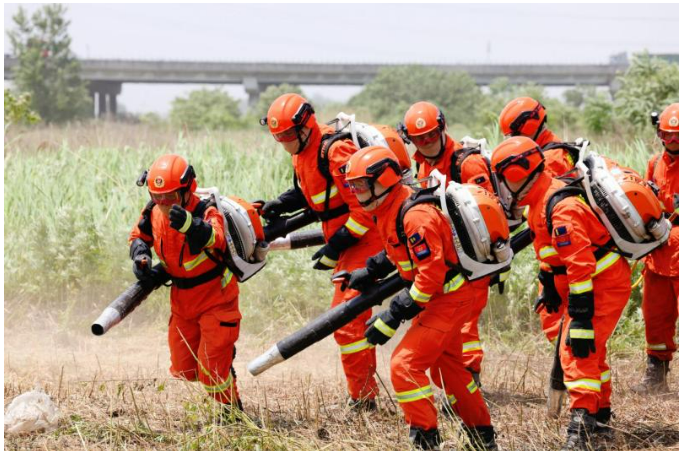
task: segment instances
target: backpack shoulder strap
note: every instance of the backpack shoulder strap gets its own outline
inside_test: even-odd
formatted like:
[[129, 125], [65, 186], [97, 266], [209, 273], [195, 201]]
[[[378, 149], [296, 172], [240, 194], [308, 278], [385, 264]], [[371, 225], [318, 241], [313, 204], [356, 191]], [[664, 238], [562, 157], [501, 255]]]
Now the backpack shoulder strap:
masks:
[[469, 155], [481, 154], [480, 148], [470, 147], [464, 147], [466, 148], [459, 149], [454, 152], [451, 157], [451, 165], [450, 174], [451, 180], [457, 183], [462, 183], [461, 175], [461, 171], [462, 165], [466, 159]]
[[570, 185], [563, 187], [553, 193], [547, 201], [546, 210], [546, 221], [548, 230], [551, 236], [553, 230], [552, 213], [556, 205], [561, 201], [569, 197], [582, 196], [586, 199], [585, 192], [581, 187], [573, 185]]
[[574, 165], [579, 159], [581, 149], [573, 143], [563, 142], [551, 142], [542, 147], [543, 152], [555, 149], [563, 149], [567, 151], [573, 162]]
[[401, 206], [396, 222], [396, 230], [399, 241], [402, 245], [405, 245], [407, 250], [407, 237], [404, 228], [404, 218], [407, 212], [413, 207], [420, 204], [427, 203], [439, 205], [439, 197], [433, 194], [437, 187], [433, 187], [429, 188], [423, 189], [415, 193], [405, 200]]

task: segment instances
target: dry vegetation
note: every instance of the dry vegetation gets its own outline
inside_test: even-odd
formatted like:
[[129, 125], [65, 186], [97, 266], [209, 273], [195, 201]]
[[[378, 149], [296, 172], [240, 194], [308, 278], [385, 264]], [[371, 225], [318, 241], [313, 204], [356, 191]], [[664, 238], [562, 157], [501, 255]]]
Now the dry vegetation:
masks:
[[[274, 149], [274, 142], [258, 132], [186, 133], [137, 125], [91, 124], [12, 131], [5, 138], [5, 406], [16, 396], [40, 384], [58, 404], [63, 416], [56, 432], [6, 438], [6, 449], [407, 449], [407, 429], [392, 398], [387, 363], [395, 340], [378, 352], [382, 389], [380, 414], [356, 414], [345, 409], [345, 388], [337, 349], [330, 338], [255, 379], [244, 371], [248, 361], [328, 306], [330, 294], [326, 274], [310, 270], [309, 251], [272, 255], [266, 269], [242, 289], [243, 327], [235, 366], [248, 419], [225, 427], [214, 424], [214, 406], [198, 385], [170, 379], [166, 332], [169, 313], [166, 291], [154, 294], [137, 312], [103, 338], [89, 335], [89, 323], [115, 294], [132, 281], [125, 245], [126, 233], [145, 201], [145, 194], [133, 185], [139, 170], [167, 150], [188, 154], [205, 181], [248, 199], [275, 195], [291, 181], [287, 159]], [[540, 450], [559, 449], [566, 420], [549, 421], [544, 418], [545, 388], [551, 356], [530, 307], [535, 291], [535, 260], [526, 252], [518, 258], [505, 296], [493, 295], [482, 321], [487, 352], [483, 389], [504, 450]], [[674, 393], [648, 400], [638, 398], [628, 389], [642, 374], [643, 325], [640, 320], [637, 292], [611, 343], [616, 437], [608, 449], [679, 449], [679, 382], [672, 372]], [[614, 149], [619, 160], [641, 170], [649, 151], [641, 142]], [[452, 420], [441, 419], [447, 449], [456, 449], [460, 430]]]

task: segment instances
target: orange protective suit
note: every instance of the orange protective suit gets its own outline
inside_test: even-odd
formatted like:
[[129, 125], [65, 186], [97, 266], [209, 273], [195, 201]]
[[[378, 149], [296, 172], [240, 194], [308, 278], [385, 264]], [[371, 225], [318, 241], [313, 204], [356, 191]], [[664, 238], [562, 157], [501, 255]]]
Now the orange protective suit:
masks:
[[[469, 183], [481, 186], [491, 193], [495, 192], [491, 179], [490, 169], [482, 155], [476, 154], [469, 155], [461, 163], [457, 158], [456, 152], [462, 149], [462, 145], [454, 141], [447, 133], [444, 152], [435, 162], [429, 162], [418, 150], [412, 156], [419, 166], [418, 178], [422, 179], [428, 177], [435, 168], [450, 180], [460, 183]], [[469, 319], [462, 328], [463, 353], [465, 367], [476, 373], [480, 373], [483, 359], [483, 350], [478, 329], [479, 318], [487, 304], [489, 293], [490, 277], [485, 277], [472, 282], [474, 289], [474, 301]], [[451, 170], [455, 164], [459, 167], [458, 171]], [[459, 177], [454, 177], [455, 172], [459, 173]]]
[[474, 302], [475, 290], [462, 275], [453, 276], [449, 273], [451, 266], [458, 262], [449, 226], [442, 214], [433, 205], [421, 204], [412, 207], [406, 214], [404, 220], [404, 230], [408, 238], [408, 247], [412, 261], [404, 246], [399, 243], [395, 224], [403, 202], [409, 197], [412, 191], [404, 185], [397, 185], [384, 203], [372, 212], [377, 221], [377, 226], [389, 258], [397, 267], [402, 278], [413, 282], [410, 289], [410, 295], [424, 310], [413, 321], [405, 335], [392, 354], [391, 365], [391, 377], [397, 400], [404, 412], [406, 421], [411, 427], [418, 427], [429, 430], [437, 427], [437, 416], [430, 380], [426, 373], [428, 369], [435, 385], [444, 389], [452, 408], [467, 426], [490, 426], [490, 416], [480, 391], [470, 373], [466, 370], [462, 356], [462, 326], [467, 320]]
[[[345, 166], [351, 156], [358, 150], [351, 140], [341, 140], [334, 143], [328, 150], [329, 168], [333, 181], [328, 194], [329, 198], [328, 208], [332, 210], [346, 205], [349, 212], [322, 222], [322, 227], [326, 241], [343, 225], [347, 227], [353, 236], [360, 238], [359, 242], [342, 253], [335, 268], [335, 273], [343, 270], [350, 271], [365, 267], [367, 258], [381, 251], [382, 245], [377, 232], [372, 228], [374, 223], [370, 215], [360, 205], [356, 197], [350, 190], [344, 176]], [[334, 337], [340, 348], [342, 365], [347, 379], [349, 395], [354, 399], [373, 399], [379, 391], [374, 375], [376, 370], [375, 349], [369, 346], [364, 336], [366, 328], [365, 324], [370, 318], [372, 313], [370, 309], [334, 333]], [[308, 143], [301, 152], [293, 156], [292, 161], [299, 185], [308, 204], [314, 211], [323, 212], [325, 204], [327, 181], [318, 168], [318, 153], [322, 136], [333, 132], [334, 128], [323, 124], [312, 128], [312, 133]], [[361, 293], [350, 289], [341, 292], [340, 285], [336, 283], [332, 307], [351, 299]]]
[[[647, 354], [652, 355], [664, 361], [672, 360], [673, 354], [677, 349], [675, 338], [677, 318], [679, 314], [679, 226], [673, 226], [667, 244], [656, 249], [644, 259], [645, 264], [644, 275], [644, 288], [642, 304], [642, 308], [645, 324], [647, 347]], [[679, 161], [664, 152], [659, 155], [655, 155], [649, 162], [645, 178], [655, 183], [660, 189], [659, 198], [666, 212], [673, 213], [679, 211]]]
[[599, 250], [598, 246], [603, 246], [611, 240], [610, 234], [597, 218], [585, 201], [577, 197], [568, 197], [556, 204], [552, 212], [553, 232], [548, 231], [546, 217], [546, 204], [551, 195], [566, 184], [543, 172], [521, 204], [529, 206], [528, 223], [535, 236], [533, 246], [542, 268], [550, 268], [555, 274], [555, 285], [565, 305], [568, 301], [568, 295], [571, 290], [581, 293], [594, 291], [594, 316], [592, 320], [596, 351], [585, 358], [574, 358], [570, 347], [565, 344], [571, 319], [566, 307], [560, 351], [560, 358], [564, 373], [564, 381], [570, 395], [571, 409], [586, 408], [592, 414], [596, 414], [599, 408], [610, 407], [610, 369], [606, 362], [606, 343], [613, 331], [629, 298], [631, 290], [629, 265], [626, 260], [617, 253]]
[[[189, 248], [185, 243], [185, 235], [170, 227], [168, 218], [162, 214], [157, 206], [153, 206], [149, 214], [143, 213], [129, 236], [130, 243], [138, 238], [153, 247], [163, 266], [174, 282], [171, 288], [171, 314], [168, 334], [171, 362], [170, 372], [175, 377], [193, 381], [199, 380], [209, 394], [221, 403], [237, 403], [239, 398], [232, 363], [235, 353], [235, 343], [238, 338], [241, 315], [238, 304], [238, 285], [236, 279], [228, 268], [211, 279], [192, 288], [179, 288], [182, 283], [215, 269], [217, 264], [205, 254], [214, 250], [224, 251], [226, 247], [223, 215], [213, 206], [206, 209], [203, 218], [213, 228], [213, 239], [196, 255], [191, 255]], [[199, 203], [198, 196], [192, 195], [185, 209], [192, 213]]]

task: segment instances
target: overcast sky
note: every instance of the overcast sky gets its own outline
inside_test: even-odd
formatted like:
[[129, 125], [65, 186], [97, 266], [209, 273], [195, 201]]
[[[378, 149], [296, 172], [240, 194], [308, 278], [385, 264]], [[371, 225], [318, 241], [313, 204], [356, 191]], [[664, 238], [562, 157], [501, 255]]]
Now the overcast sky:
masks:
[[[652, 53], [679, 53], [679, 4], [644, 5], [456, 4], [418, 4], [378, 5], [356, 4], [326, 5], [319, 4], [269, 5], [229, 4], [225, 5], [151, 4], [68, 4], [73, 50], [78, 57], [89, 58], [197, 60], [226, 61], [473, 63], [607, 63], [611, 55], [622, 52], [636, 52], [647, 49]], [[193, 85], [143, 85], [125, 84], [119, 100], [130, 112], [167, 111], [172, 98], [197, 88]], [[354, 88], [313, 87], [306, 89], [307, 94], [342, 99], [355, 92]], [[20, 7], [15, 4], [4, 4], [4, 31], [13, 27], [12, 17]], [[235, 97], [246, 98], [241, 86], [225, 87]], [[4, 53], [11, 53], [11, 46], [5, 37]], [[23, 5], [31, 13], [40, 5]]]

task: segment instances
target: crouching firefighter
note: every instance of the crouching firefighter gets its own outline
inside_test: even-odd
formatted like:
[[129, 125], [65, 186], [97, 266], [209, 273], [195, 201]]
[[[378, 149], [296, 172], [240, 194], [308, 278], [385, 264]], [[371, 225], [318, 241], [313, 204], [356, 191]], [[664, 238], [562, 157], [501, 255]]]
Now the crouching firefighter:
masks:
[[159, 157], [137, 182], [140, 187], [147, 183], [151, 199], [142, 211], [141, 216], [129, 236], [130, 256], [133, 261], [133, 271], [138, 280], [145, 281], [152, 277], [152, 247], [160, 260], [161, 265], [171, 278], [171, 313], [168, 336], [171, 362], [170, 372], [174, 377], [192, 381], [200, 381], [207, 392], [218, 402], [223, 404], [223, 413], [232, 412], [234, 407], [242, 410], [232, 364], [235, 353], [235, 344], [238, 339], [241, 315], [238, 303], [239, 286], [225, 255], [227, 248], [224, 229], [224, 218], [213, 202], [202, 200], [194, 194], [197, 188], [196, 175], [192, 166], [181, 156], [172, 154]]
[[571, 418], [567, 431], [567, 441], [562, 449], [586, 449], [593, 433], [601, 429], [596, 423], [607, 424], [611, 417], [611, 372], [606, 360], [606, 346], [631, 293], [629, 264], [616, 250], [610, 234], [581, 195], [573, 196], [562, 189], [567, 185], [562, 181], [554, 178], [544, 170], [545, 160], [541, 148], [528, 137], [512, 137], [501, 143], [493, 152], [491, 163], [500, 183], [505, 185], [520, 206], [529, 206], [528, 224], [534, 235], [534, 251], [542, 267], [549, 267], [554, 275], [554, 288], [562, 300], [568, 300], [560, 340], [557, 346], [566, 386], [570, 395]]
[[[311, 257], [315, 260], [313, 268], [318, 270], [349, 271], [364, 267], [367, 258], [381, 250], [382, 246], [370, 215], [363, 210], [349, 189], [344, 177], [347, 161], [358, 149], [352, 141], [350, 132], [337, 132], [333, 127], [318, 123], [312, 106], [302, 97], [296, 94], [283, 94], [272, 103], [265, 118], [260, 121], [291, 156], [294, 169], [294, 187], [282, 194], [278, 198], [265, 203], [262, 209], [262, 216], [268, 220], [274, 220], [283, 213], [291, 212], [303, 208], [311, 208], [321, 220], [326, 244]], [[375, 377], [376, 363], [375, 349], [369, 345], [364, 336], [366, 322], [371, 315], [370, 309], [333, 334], [340, 349], [342, 364], [347, 381], [350, 398], [349, 405], [353, 408], [374, 410], [378, 389]], [[356, 290], [341, 290], [340, 284], [336, 284], [332, 303], [333, 307], [358, 295]]]
[[[413, 156], [418, 166], [418, 179], [427, 179], [435, 169], [447, 177], [448, 181], [476, 184], [493, 193], [496, 191], [493, 184], [489, 159], [483, 155], [479, 147], [466, 147], [455, 141], [447, 132], [444, 114], [437, 106], [428, 102], [417, 102], [410, 107], [405, 114], [403, 122], [399, 126], [402, 137], [412, 143], [417, 149]], [[471, 372], [476, 382], [480, 387], [480, 375], [483, 358], [483, 350], [478, 327], [479, 318], [487, 304], [491, 277], [485, 277], [472, 282], [476, 295], [469, 321], [463, 326], [463, 355], [466, 368]], [[508, 273], [503, 273], [498, 276], [501, 290]]]
[[[364, 209], [374, 217], [385, 250], [370, 258], [365, 270], [354, 271], [349, 284], [366, 288], [375, 280], [383, 277], [396, 268], [410, 286], [393, 298], [388, 309], [370, 319], [365, 335], [371, 345], [385, 344], [394, 334], [401, 322], [412, 319], [412, 324], [391, 356], [391, 379], [396, 395], [410, 429], [410, 439], [414, 445], [424, 449], [438, 449], [440, 441], [434, 397], [428, 370], [435, 385], [444, 389], [449, 407], [461, 418], [473, 449], [495, 449], [494, 431], [488, 410], [481, 393], [472, 376], [465, 368], [462, 351], [462, 327], [468, 320], [475, 301], [475, 289], [460, 272], [459, 261], [450, 225], [441, 210], [432, 204], [437, 201], [428, 189], [413, 197], [413, 190], [401, 183], [401, 172], [395, 155], [385, 147], [373, 146], [359, 150], [348, 162], [347, 181]], [[508, 239], [509, 232], [502, 208], [496, 198], [492, 198], [502, 224], [488, 224], [492, 240], [499, 239], [493, 228], [504, 228], [504, 239]]]
[[668, 380], [669, 366], [674, 354], [677, 350], [676, 338], [676, 325], [679, 314], [679, 219], [675, 216], [679, 211], [679, 102], [669, 105], [660, 115], [652, 115], [653, 123], [664, 148], [664, 152], [653, 156], [649, 162], [645, 179], [656, 184], [659, 190], [658, 196], [667, 215], [671, 215], [673, 220], [668, 244], [654, 251], [645, 258], [642, 309], [645, 324], [647, 364], [646, 372], [641, 382], [632, 389], [639, 394], [655, 394], [669, 391]]

